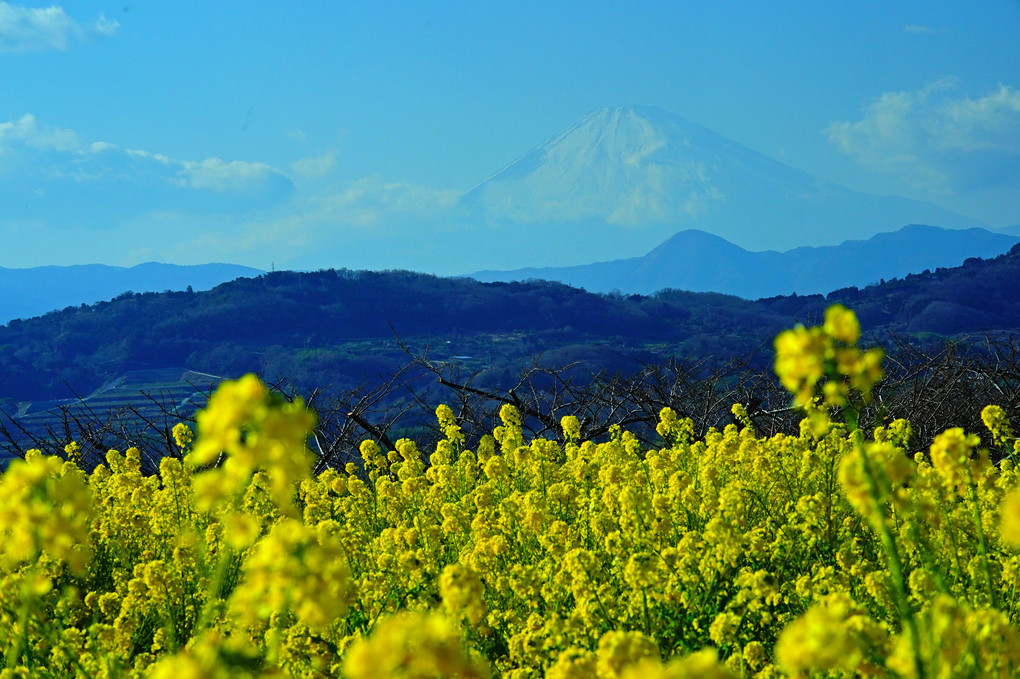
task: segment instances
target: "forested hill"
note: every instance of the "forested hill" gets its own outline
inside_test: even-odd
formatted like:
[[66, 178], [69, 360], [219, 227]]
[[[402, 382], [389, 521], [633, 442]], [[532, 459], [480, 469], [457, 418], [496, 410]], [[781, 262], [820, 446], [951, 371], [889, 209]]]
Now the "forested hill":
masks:
[[603, 296], [547, 282], [487, 283], [404, 272], [323, 271], [311, 273], [277, 272], [223, 284], [209, 291], [125, 294], [109, 302], [74, 307], [0, 327], [0, 399], [32, 399], [67, 395], [68, 386], [83, 394], [129, 369], [180, 366], [226, 376], [255, 369], [268, 377], [291, 376], [303, 384], [354, 384], [394, 368], [407, 358], [394, 341], [395, 335], [419, 348], [428, 343], [437, 359], [470, 354], [477, 369], [506, 369], [541, 352], [550, 360], [604, 361], [624, 370], [628, 361], [649, 361], [665, 355], [725, 356], [748, 352], [794, 322], [818, 322], [827, 304], [839, 301], [857, 310], [865, 328], [879, 332], [956, 334], [1020, 328], [1020, 298], [1013, 292], [1020, 273], [1019, 247], [993, 260], [969, 260], [961, 267], [916, 275], [859, 290], [852, 288], [822, 295], [769, 298], [753, 302], [718, 294], [665, 291], [652, 296]]

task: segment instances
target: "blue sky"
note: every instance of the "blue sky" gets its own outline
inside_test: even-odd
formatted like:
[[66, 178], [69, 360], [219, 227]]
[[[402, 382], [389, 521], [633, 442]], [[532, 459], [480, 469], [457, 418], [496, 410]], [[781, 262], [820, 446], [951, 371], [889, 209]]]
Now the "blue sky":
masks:
[[1013, 1], [709, 2], [190, 2], [79, 1], [62, 4], [0, 2], [0, 267], [53, 264], [226, 261], [260, 267], [412, 268], [447, 273], [484, 268], [484, 263], [437, 261], [434, 252], [413, 242], [458, 237], [440, 219], [464, 191], [597, 107], [633, 104], [660, 106], [798, 168], [858, 190], [919, 198], [1001, 227], [1020, 223], [1020, 3]]

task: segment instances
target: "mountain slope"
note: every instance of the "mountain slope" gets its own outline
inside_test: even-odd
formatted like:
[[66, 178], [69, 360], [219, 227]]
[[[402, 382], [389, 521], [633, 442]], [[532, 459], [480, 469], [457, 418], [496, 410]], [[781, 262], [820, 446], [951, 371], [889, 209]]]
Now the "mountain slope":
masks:
[[19, 269], [0, 267], [0, 325], [12, 319], [34, 317], [53, 310], [110, 299], [126, 291], [141, 292], [152, 292], [168, 290], [184, 290], [190, 286], [194, 290], [207, 290], [221, 283], [241, 277], [257, 276], [264, 272], [253, 268], [229, 264], [209, 264], [186, 266], [149, 262], [128, 268], [103, 265], [48, 266]]
[[652, 107], [622, 107], [597, 110], [468, 191], [460, 205], [493, 236], [488, 246], [494, 264], [501, 267], [503, 238], [523, 239], [536, 245], [534, 265], [546, 266], [608, 260], [622, 252], [645, 252], [678, 231], [697, 228], [750, 250], [786, 250], [794, 247], [832, 245], [850, 238], [863, 238], [912, 223], [934, 224], [952, 229], [989, 226], [927, 203], [897, 197], [865, 194], [822, 180], [749, 149], [710, 130], [667, 112]]
[[[230, 377], [257, 370], [269, 378], [288, 377], [307, 387], [369, 383], [408, 361], [393, 335], [412, 347], [432, 346], [431, 361], [465, 360], [465, 370], [503, 373], [507, 377], [541, 353], [562, 361], [606, 361], [606, 347], [622, 356], [615, 369], [658, 361], [665, 355], [730, 357], [769, 345], [777, 332], [797, 322], [818, 323], [829, 303], [840, 302], [855, 309], [868, 332], [937, 333], [1019, 332], [1020, 298], [1013, 293], [1020, 271], [1020, 245], [992, 260], [969, 259], [963, 266], [918, 274], [861, 289], [847, 288], [823, 295], [772, 297], [753, 302], [730, 296], [672, 290], [649, 297], [601, 296], [555, 283], [484, 283], [401, 272], [320, 271], [312, 273], [279, 272], [225, 283], [209, 291], [135, 294], [87, 307], [76, 307], [0, 327], [0, 401], [68, 397], [68, 385], [83, 394], [127, 370], [176, 367]], [[768, 365], [767, 351], [759, 353], [763, 368]]]
[[713, 291], [751, 299], [786, 294], [815, 294], [852, 286], [864, 286], [877, 281], [941, 267], [959, 266], [969, 257], [989, 258], [1001, 254], [1020, 241], [1020, 237], [981, 229], [953, 230], [921, 225], [911, 225], [894, 232], [877, 234], [866, 240], [846, 241], [837, 246], [803, 247], [780, 253], [775, 251], [749, 252], [719, 237], [697, 230], [681, 231], [642, 257], [568, 267], [530, 268], [508, 271], [482, 271], [471, 275], [479, 281], [502, 281], [540, 279], [560, 282], [594, 292], [620, 291], [626, 293], [648, 294], [667, 288], [704, 292]]

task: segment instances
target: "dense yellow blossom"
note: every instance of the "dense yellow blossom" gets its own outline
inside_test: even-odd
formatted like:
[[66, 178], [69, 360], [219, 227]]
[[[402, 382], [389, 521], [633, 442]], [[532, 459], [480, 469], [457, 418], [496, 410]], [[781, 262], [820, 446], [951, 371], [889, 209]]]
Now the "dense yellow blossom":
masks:
[[[993, 465], [973, 434], [951, 428], [926, 451], [914, 450], [910, 422], [895, 419], [866, 437], [852, 416], [828, 411], [838, 404], [852, 415], [881, 373], [881, 352], [857, 350], [861, 327], [851, 312], [836, 306], [818, 328], [797, 328], [777, 338], [777, 372], [807, 412], [799, 435], [760, 436], [747, 409], [733, 405], [734, 423], [696, 437], [692, 421], [662, 407], [653, 447], [616, 425], [604, 440], [587, 441], [578, 416], [561, 417], [561, 440], [529, 439], [521, 412], [507, 403], [492, 434], [468, 441], [450, 407], [435, 410], [441, 438], [430, 450], [402, 438], [390, 450], [366, 440], [345, 467], [313, 475], [306, 440], [314, 418], [299, 401], [285, 401], [252, 376], [222, 385], [191, 428], [173, 427], [175, 454], [160, 461], [158, 474], [143, 474], [140, 450], [108, 451], [105, 463], [85, 475], [76, 445], [66, 446], [67, 462], [33, 452], [0, 477], [0, 677], [452, 677], [775, 678], [787, 676], [935, 677], [1020, 675], [1020, 475], [1009, 458]], [[981, 416], [1006, 455], [1017, 442], [1003, 410], [990, 406]]]

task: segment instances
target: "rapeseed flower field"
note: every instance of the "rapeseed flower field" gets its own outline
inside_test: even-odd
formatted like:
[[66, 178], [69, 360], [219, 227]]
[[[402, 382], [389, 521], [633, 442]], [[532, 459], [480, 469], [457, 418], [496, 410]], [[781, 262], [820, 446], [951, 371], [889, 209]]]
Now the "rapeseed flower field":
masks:
[[0, 476], [0, 677], [396, 677], [670, 679], [702, 677], [1011, 677], [1020, 675], [1020, 480], [1015, 462], [1020, 446], [1002, 409], [990, 405], [982, 414], [996, 449], [982, 450], [975, 434], [950, 428], [925, 452], [911, 449], [911, 423], [899, 419], [866, 434], [856, 417], [881, 374], [882, 351], [858, 349], [860, 329], [852, 312], [837, 306], [828, 310], [823, 326], [787, 330], [776, 339], [778, 376], [805, 412], [799, 435], [759, 436], [747, 411], [734, 405], [735, 423], [696, 440], [691, 422], [666, 407], [660, 414], [661, 447], [650, 448], [618, 426], [604, 442], [587, 441], [577, 417], [562, 418], [562, 440], [527, 440], [517, 410], [504, 405], [499, 426], [469, 447], [452, 411], [441, 405], [435, 413], [445, 437], [430, 451], [404, 438], [389, 451], [368, 440], [360, 448], [362, 464], [314, 475], [307, 439], [315, 417], [301, 403], [283, 400], [252, 375], [221, 385], [197, 420], [197, 432], [178, 424], [173, 433], [180, 455], [163, 458], [157, 475], [142, 474], [139, 450], [113, 451], [89, 474], [79, 467], [80, 450], [70, 443], [64, 459], [33, 452]]

